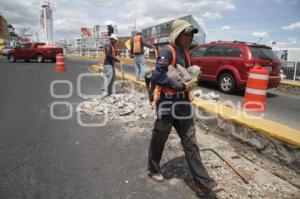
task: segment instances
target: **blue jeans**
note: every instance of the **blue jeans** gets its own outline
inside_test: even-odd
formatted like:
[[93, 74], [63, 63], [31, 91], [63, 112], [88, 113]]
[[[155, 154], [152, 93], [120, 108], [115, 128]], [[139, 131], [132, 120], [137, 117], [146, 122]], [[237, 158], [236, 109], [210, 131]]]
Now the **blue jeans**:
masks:
[[115, 77], [115, 68], [111, 65], [105, 65], [103, 66], [104, 68], [104, 73], [107, 78], [107, 80], [104, 84], [104, 90], [109, 94], [107, 95], [111, 95]]
[[146, 62], [145, 59], [144, 54], [139, 54], [141, 55], [134, 55], [135, 61], [135, 74], [137, 79], [144, 79], [146, 66]]

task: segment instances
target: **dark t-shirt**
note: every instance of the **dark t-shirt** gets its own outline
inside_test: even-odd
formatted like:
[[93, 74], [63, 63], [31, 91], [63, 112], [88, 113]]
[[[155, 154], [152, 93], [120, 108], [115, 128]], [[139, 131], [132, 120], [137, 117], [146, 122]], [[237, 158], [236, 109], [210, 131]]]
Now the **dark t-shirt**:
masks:
[[113, 65], [113, 61], [120, 63], [120, 61], [117, 57], [112, 54], [112, 49], [111, 44], [105, 44], [104, 48], [105, 54], [106, 56], [103, 64], [106, 65]]

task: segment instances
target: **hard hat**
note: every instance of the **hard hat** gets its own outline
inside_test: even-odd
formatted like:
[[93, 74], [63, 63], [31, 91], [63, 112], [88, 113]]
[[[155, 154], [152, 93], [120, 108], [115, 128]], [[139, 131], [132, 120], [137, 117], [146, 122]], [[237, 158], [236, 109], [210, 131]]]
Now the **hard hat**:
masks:
[[118, 41], [118, 38], [116, 34], [110, 34], [112, 35], [108, 38], [113, 39], [117, 41]]

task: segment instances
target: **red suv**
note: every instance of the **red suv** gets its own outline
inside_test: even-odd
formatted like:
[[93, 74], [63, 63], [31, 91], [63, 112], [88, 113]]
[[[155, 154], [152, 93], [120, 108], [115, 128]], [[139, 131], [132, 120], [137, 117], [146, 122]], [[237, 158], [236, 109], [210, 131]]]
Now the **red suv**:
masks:
[[199, 65], [202, 69], [202, 79], [217, 82], [221, 91], [225, 93], [231, 93], [237, 89], [243, 89], [246, 85], [250, 69], [256, 65], [264, 66], [269, 72], [269, 87], [277, 87], [280, 83], [280, 69], [281, 63], [280, 61], [270, 47], [263, 45], [253, 43], [241, 42], [237, 41], [229, 42], [218, 41], [220, 42], [213, 42], [206, 44], [200, 45], [190, 51], [191, 57], [192, 65]]

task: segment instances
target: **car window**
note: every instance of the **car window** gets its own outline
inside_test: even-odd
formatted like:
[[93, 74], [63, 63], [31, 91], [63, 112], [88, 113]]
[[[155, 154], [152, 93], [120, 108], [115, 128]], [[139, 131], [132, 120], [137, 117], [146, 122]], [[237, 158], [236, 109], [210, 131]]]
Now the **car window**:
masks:
[[277, 59], [277, 57], [275, 53], [273, 52], [271, 48], [254, 47], [250, 47], [250, 52], [251, 50], [252, 57], [262, 59]]
[[205, 56], [223, 56], [224, 52], [223, 53], [223, 48], [220, 46], [211, 46], [210, 48], [209, 46], [204, 55]]
[[224, 56], [231, 57], [240, 57], [242, 56], [240, 48], [232, 47], [225, 47], [223, 48], [224, 52]]
[[20, 44], [19, 48], [22, 49], [26, 49], [30, 47], [32, 45], [30, 44]]
[[204, 54], [206, 51], [207, 47], [201, 47], [195, 50], [191, 53], [191, 57], [200, 57], [204, 56]]

